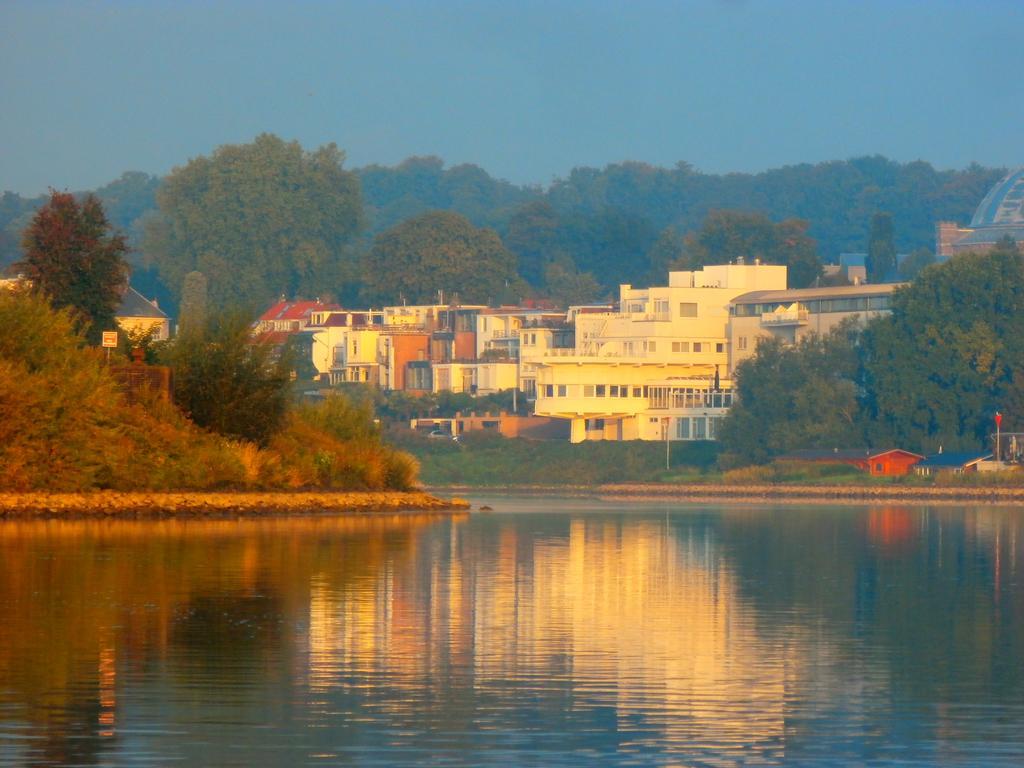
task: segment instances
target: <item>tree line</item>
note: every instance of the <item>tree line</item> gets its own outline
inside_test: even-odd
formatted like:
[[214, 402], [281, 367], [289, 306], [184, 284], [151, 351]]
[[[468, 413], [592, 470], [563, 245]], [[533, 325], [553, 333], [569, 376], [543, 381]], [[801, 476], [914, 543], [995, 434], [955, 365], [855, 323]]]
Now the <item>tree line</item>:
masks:
[[[349, 304], [424, 300], [442, 289], [468, 302], [493, 303], [535, 295], [573, 304], [614, 296], [620, 283], [651, 284], [665, 281], [665, 271], [752, 256], [788, 266], [794, 288], [821, 279], [821, 265], [848, 251], [871, 251], [877, 279], [889, 271], [896, 252], [916, 253], [911, 272], [927, 264], [937, 219], [965, 221], [1003, 170], [973, 166], [957, 171], [941, 171], [922, 161], [902, 164], [878, 156], [826, 163], [796, 165], [755, 174], [705, 174], [682, 162], [669, 169], [631, 162], [574, 170], [545, 189], [499, 181], [475, 165], [446, 166], [438, 157], [414, 157], [394, 167], [373, 165], [353, 170], [344, 168], [344, 153], [332, 144], [311, 151], [267, 133], [247, 144], [222, 146], [171, 171], [164, 179], [133, 171], [94, 192], [126, 241], [134, 286], [176, 315], [186, 274], [199, 272], [207, 279], [211, 301], [257, 308], [280, 296], [330, 297]], [[7, 192], [0, 196], [0, 268], [21, 258], [22, 233], [47, 197], [28, 199]]]

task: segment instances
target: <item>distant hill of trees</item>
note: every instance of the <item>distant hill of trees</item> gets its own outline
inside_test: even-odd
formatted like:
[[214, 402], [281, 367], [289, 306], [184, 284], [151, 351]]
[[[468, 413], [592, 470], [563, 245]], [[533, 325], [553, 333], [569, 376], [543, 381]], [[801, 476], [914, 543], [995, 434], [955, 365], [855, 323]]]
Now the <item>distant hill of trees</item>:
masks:
[[[699, 254], [687, 254], [687, 245], [702, 241], [699, 234], [710, 214], [728, 210], [758, 215], [809, 238], [802, 246], [804, 262], [830, 262], [843, 252], [867, 250], [871, 221], [877, 213], [891, 214], [894, 244], [899, 253], [934, 247], [934, 223], [940, 220], [967, 222], [987, 191], [1006, 171], [974, 165], [962, 170], [938, 170], [925, 161], [899, 163], [877, 155], [841, 161], [788, 166], [755, 174], [708, 174], [682, 162], [669, 169], [630, 161], [599, 168], [578, 168], [548, 187], [516, 185], [493, 177], [477, 165], [465, 164], [448, 167], [437, 157], [412, 157], [394, 167], [371, 165], [351, 171], [359, 182], [362, 205], [362, 229], [337, 257], [342, 267], [360, 263], [377, 236], [410, 219], [435, 209], [461, 214], [475, 226], [494, 229], [515, 258], [524, 286], [535, 293], [590, 298], [612, 294], [621, 281], [640, 285], [663, 280], [665, 268], [730, 256], [702, 250]], [[180, 286], [167, 284], [173, 271], [140, 248], [142, 233], [158, 214], [157, 192], [162, 180], [144, 173], [131, 172], [95, 191], [113, 223], [124, 231], [133, 247], [133, 286], [160, 299], [171, 311]], [[45, 197], [27, 198], [8, 192], [0, 196], [0, 270], [18, 259], [21, 232]], [[345, 284], [323, 286], [319, 293], [352, 301], [361, 297], [350, 267], [340, 270]], [[255, 280], [244, 299], [258, 303], [278, 295], [281, 285], [263, 285]], [[803, 280], [813, 279], [814, 268], [807, 268]]]

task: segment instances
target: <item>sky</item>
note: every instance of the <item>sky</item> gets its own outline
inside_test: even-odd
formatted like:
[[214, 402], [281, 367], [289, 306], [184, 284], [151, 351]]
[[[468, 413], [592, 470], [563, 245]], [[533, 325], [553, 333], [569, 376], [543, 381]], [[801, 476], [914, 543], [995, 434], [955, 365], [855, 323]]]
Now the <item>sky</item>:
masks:
[[900, 161], [924, 159], [941, 168], [1022, 165], [1024, 3], [1014, 0], [973, 1], [705, 0], [695, 2], [519, 0], [376, 2], [71, 2], [0, 0], [0, 189], [35, 195], [52, 188], [78, 190], [100, 187], [130, 169], [162, 174], [223, 144], [243, 143], [266, 131], [311, 148], [333, 141], [347, 154], [346, 167], [396, 163], [412, 155], [439, 155], [449, 164], [472, 163], [515, 183], [546, 185], [576, 168], [633, 160], [665, 166], [686, 162], [705, 172], [753, 172], [789, 164], [881, 154]]

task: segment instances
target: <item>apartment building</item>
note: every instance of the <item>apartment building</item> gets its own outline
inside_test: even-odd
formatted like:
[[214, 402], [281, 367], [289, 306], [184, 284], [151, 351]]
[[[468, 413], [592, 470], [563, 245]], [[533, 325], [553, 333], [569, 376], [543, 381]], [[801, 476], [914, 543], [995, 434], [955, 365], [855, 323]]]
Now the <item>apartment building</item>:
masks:
[[571, 318], [575, 329], [572, 348], [550, 346], [529, 357], [535, 367], [536, 415], [570, 420], [571, 442], [590, 440], [682, 440], [713, 439], [718, 422], [731, 404], [731, 383], [725, 375], [729, 360], [728, 341], [731, 300], [751, 291], [785, 290], [787, 268], [756, 263], [708, 266], [696, 271], [670, 272], [668, 286], [635, 289], [629, 285], [621, 285], [618, 311], [579, 312]]
[[810, 333], [825, 334], [844, 321], [854, 317], [859, 323], [890, 310], [893, 292], [903, 284], [877, 284], [782, 290], [757, 290], [736, 297], [732, 303], [729, 326], [729, 351], [728, 370], [730, 377], [738, 364], [754, 354], [759, 339], [776, 337], [789, 345], [795, 343]]

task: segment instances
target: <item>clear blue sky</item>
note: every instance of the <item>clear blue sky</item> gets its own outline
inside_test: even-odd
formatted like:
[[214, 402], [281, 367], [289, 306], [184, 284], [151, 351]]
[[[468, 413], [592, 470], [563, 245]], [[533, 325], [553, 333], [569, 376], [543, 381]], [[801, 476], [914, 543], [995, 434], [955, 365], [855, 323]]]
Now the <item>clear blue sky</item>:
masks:
[[267, 130], [310, 148], [333, 140], [348, 153], [348, 165], [393, 164], [413, 154], [438, 154], [451, 164], [469, 161], [512, 181], [546, 184], [579, 165], [601, 166], [630, 158], [668, 166], [684, 160], [708, 172], [744, 171], [878, 153], [903, 161], [923, 158], [941, 167], [1023, 164], [1024, 2], [722, 0], [697, 2], [485, 2], [61, 2], [0, 0], [0, 188], [33, 195], [49, 187], [79, 189], [101, 186], [127, 169], [162, 173], [224, 143], [244, 142]]

